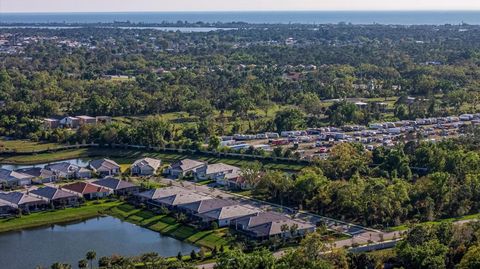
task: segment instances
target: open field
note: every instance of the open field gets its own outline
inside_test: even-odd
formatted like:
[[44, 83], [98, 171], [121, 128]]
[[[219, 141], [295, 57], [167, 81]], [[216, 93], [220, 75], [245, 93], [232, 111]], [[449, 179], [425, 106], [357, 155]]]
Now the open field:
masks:
[[4, 232], [25, 229], [54, 224], [78, 221], [95, 217], [101, 215], [103, 211], [121, 204], [123, 202], [116, 201], [110, 202], [102, 201], [98, 203], [94, 202], [88, 202], [83, 206], [76, 208], [67, 208], [62, 210], [46, 211], [34, 213], [28, 215], [24, 215], [18, 218], [14, 218], [0, 219], [0, 232]]

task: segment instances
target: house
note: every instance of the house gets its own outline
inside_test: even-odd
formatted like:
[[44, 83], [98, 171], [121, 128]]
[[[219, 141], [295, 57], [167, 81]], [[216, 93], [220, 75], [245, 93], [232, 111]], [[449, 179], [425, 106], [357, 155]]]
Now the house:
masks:
[[150, 158], [146, 158], [140, 159], [134, 162], [131, 167], [131, 174], [134, 175], [146, 176], [150, 175], [154, 175], [160, 167], [161, 165], [161, 161], [157, 159]]
[[59, 127], [60, 125], [60, 121], [57, 119], [47, 118], [43, 120], [44, 126], [45, 128], [50, 129], [54, 129]]
[[60, 189], [55, 188], [47, 186], [37, 189], [31, 191], [30, 194], [39, 198], [43, 199], [49, 203], [56, 207], [63, 206], [73, 206], [78, 205], [79, 201], [79, 195]]
[[92, 160], [89, 164], [89, 168], [93, 170], [96, 173], [103, 177], [110, 176], [114, 176], [120, 174], [120, 165], [118, 165], [115, 161], [108, 159], [103, 158], [105, 159]]
[[190, 203], [183, 204], [179, 206], [178, 205], [178, 209], [184, 212], [189, 215], [194, 216], [192, 215], [200, 214], [217, 209], [228, 206], [230, 206], [238, 204], [238, 202], [232, 200], [226, 199], [213, 198], [211, 199], [201, 200]]
[[182, 178], [188, 175], [193, 175], [196, 171], [199, 168], [204, 166], [205, 162], [189, 159], [185, 159], [173, 163], [170, 166], [166, 171], [166, 175], [167, 174], [172, 177], [177, 178]]
[[61, 163], [56, 163], [45, 165], [45, 169], [53, 172], [59, 177], [57, 178], [66, 179], [85, 178], [89, 178], [91, 177], [91, 173], [89, 170], [88, 172], [76, 165], [72, 164], [68, 162], [59, 162]]
[[78, 119], [79, 123], [79, 125], [94, 125], [98, 122], [97, 121], [95, 117], [92, 117], [83, 115], [81, 116], [77, 116], [76, 118]]
[[25, 174], [31, 176], [32, 183], [40, 184], [54, 182], [58, 180], [58, 176], [57, 175], [54, 171], [43, 168], [38, 167], [34, 167], [32, 168], [27, 168], [15, 170], [17, 172]]
[[207, 223], [212, 222], [217, 222], [218, 226], [221, 227], [229, 226], [232, 220], [238, 219], [238, 218], [247, 216], [254, 215], [261, 211], [257, 208], [245, 205], [233, 205], [231, 206], [227, 206], [209, 211], [204, 213], [197, 214], [197, 216], [201, 218], [203, 222]]
[[261, 212], [257, 214], [236, 219], [237, 220], [232, 221], [232, 225], [235, 229], [244, 233], [253, 238], [260, 239], [268, 239], [274, 236], [284, 237], [288, 238], [302, 236], [307, 233], [315, 231], [315, 226], [309, 223], [292, 219], [285, 215], [274, 212]]
[[139, 187], [129, 182], [113, 178], [106, 178], [92, 182], [93, 184], [107, 188], [113, 191], [115, 195], [124, 195], [135, 194], [139, 192]]
[[230, 174], [229, 176], [228, 174], [225, 180], [225, 187], [226, 187], [231, 190], [247, 190], [251, 189], [252, 186], [245, 180], [245, 178], [240, 175], [234, 176], [234, 174]]
[[48, 203], [42, 199], [33, 196], [25, 193], [19, 192], [14, 192], [4, 193], [0, 192], [0, 201], [7, 203], [14, 207], [22, 210], [27, 212], [34, 211], [44, 208]]
[[171, 186], [169, 187], [153, 189], [142, 192], [135, 195], [138, 201], [141, 202], [145, 203], [149, 203], [156, 206], [162, 206], [159, 204], [155, 203], [156, 200], [165, 198], [176, 195], [177, 194], [184, 193], [188, 193], [192, 191], [179, 187], [175, 186]]
[[0, 200], [0, 217], [5, 216], [12, 215], [17, 209], [16, 207], [9, 203], [8, 203], [5, 201]]
[[170, 208], [174, 208], [181, 205], [186, 204], [197, 202], [199, 201], [211, 199], [211, 197], [210, 196], [204, 195], [197, 193], [191, 192], [193, 193], [181, 193], [166, 197], [165, 198], [155, 199], [153, 203]]
[[18, 187], [22, 186], [29, 185], [31, 184], [32, 176], [26, 174], [13, 171], [6, 169], [0, 169], [0, 184], [6, 187]]
[[226, 185], [226, 181], [225, 181], [227, 177], [237, 177], [240, 173], [241, 169], [238, 167], [225, 164], [221, 163], [214, 164], [207, 164], [197, 169], [195, 175], [196, 179], [201, 180], [214, 180], [221, 185]]
[[64, 127], [65, 128], [75, 128], [79, 127], [80, 121], [78, 118], [69, 116], [62, 118], [59, 122], [60, 126]]
[[89, 183], [83, 182], [76, 182], [74, 183], [62, 186], [62, 189], [65, 190], [73, 192], [81, 195], [86, 199], [91, 199], [102, 198], [107, 196], [113, 193], [113, 190], [100, 186]]

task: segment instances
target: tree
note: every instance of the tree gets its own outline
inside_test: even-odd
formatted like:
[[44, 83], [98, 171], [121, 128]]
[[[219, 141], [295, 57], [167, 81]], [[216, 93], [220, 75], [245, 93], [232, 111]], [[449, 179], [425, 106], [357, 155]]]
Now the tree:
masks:
[[297, 108], [288, 108], [278, 112], [277, 111], [274, 121], [277, 131], [282, 131], [297, 130], [302, 128], [306, 125], [305, 117], [304, 113]]
[[208, 150], [213, 151], [217, 150], [220, 145], [221, 141], [221, 139], [217, 136], [213, 136], [209, 138]]
[[191, 261], [192, 260], [196, 260], [197, 258], [197, 252], [196, 254], [195, 250], [192, 250], [190, 254]]
[[253, 187], [257, 185], [260, 180], [260, 179], [262, 172], [262, 165], [260, 162], [256, 161], [254, 162], [250, 162], [243, 167], [241, 171], [241, 176], [245, 181], [248, 185]]
[[85, 259], [83, 259], [78, 262], [78, 267], [81, 269], [87, 268], [88, 264], [88, 261]]
[[90, 263], [90, 268], [93, 268], [93, 260], [95, 260], [96, 256], [96, 252], [92, 250], [93, 251], [88, 251], [86, 254], [86, 258]]
[[68, 264], [56, 262], [57, 263], [55, 263], [51, 265], [51, 269], [72, 269], [72, 266]]
[[480, 245], [475, 245], [471, 247], [470, 247], [461, 260], [457, 268], [462, 269], [471, 269], [480, 268]]

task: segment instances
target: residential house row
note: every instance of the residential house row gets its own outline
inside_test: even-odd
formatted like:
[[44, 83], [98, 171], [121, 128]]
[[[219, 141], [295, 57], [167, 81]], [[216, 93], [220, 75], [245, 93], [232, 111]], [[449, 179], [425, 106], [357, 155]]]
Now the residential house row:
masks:
[[0, 216], [10, 216], [16, 214], [20, 211], [25, 213], [45, 210], [53, 208], [70, 207], [77, 206], [85, 199], [89, 200], [94, 199], [103, 198], [113, 194], [121, 196], [137, 194], [140, 190], [139, 187], [129, 182], [110, 177], [92, 181], [79, 181], [61, 186], [51, 185], [35, 188], [23, 191], [0, 192]]
[[108, 116], [99, 116], [93, 117], [85, 115], [79, 116], [68, 116], [61, 118], [45, 118], [43, 121], [44, 127], [48, 129], [63, 128], [77, 128], [84, 125], [95, 125], [101, 123], [110, 123], [112, 119]]
[[[13, 170], [5, 169], [0, 169], [0, 187], [12, 189], [35, 184], [40, 184], [56, 182], [60, 180], [76, 180], [89, 179], [95, 176], [102, 177], [116, 176], [122, 173], [121, 166], [113, 160], [103, 158], [90, 161], [86, 167], [82, 167], [68, 162], [63, 162], [48, 164], [43, 167], [32, 167]], [[143, 158], [134, 162], [130, 167], [132, 175], [143, 176], [155, 175], [161, 167], [161, 161], [153, 158]]]
[[285, 214], [274, 212], [268, 212], [252, 205], [244, 204], [234, 200], [217, 198], [206, 194], [175, 186], [149, 190], [134, 195], [137, 202], [145, 205], [151, 208], [165, 208], [186, 214], [190, 221], [199, 223], [206, 227], [211, 227], [213, 222], [220, 227], [229, 227], [252, 238], [264, 240], [275, 236], [280, 237], [287, 238], [303, 236], [307, 233], [315, 231], [315, 225], [298, 219], [293, 219], [289, 216]]
[[197, 181], [212, 180], [216, 182], [216, 184], [230, 189], [241, 189], [243, 190], [251, 188], [242, 176], [242, 172], [241, 168], [234, 166], [222, 163], [209, 164], [204, 161], [189, 159], [184, 159], [175, 162], [165, 169], [164, 174], [165, 175], [171, 178], [179, 179], [186, 178], [190, 178]]

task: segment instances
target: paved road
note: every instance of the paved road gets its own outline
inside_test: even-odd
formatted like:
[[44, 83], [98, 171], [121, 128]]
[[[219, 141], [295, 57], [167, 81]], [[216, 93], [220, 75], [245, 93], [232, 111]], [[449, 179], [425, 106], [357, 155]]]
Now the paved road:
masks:
[[[345, 222], [303, 211], [297, 212], [294, 209], [236, 194], [228, 192], [209, 186], [201, 185], [188, 181], [183, 181], [161, 178], [161, 181], [165, 184], [170, 184], [183, 187], [197, 192], [206, 194], [220, 198], [229, 199], [234, 199], [243, 204], [253, 205], [268, 211], [280, 211], [296, 218], [316, 224], [320, 222], [325, 224], [327, 228], [351, 236], [349, 239], [339, 240], [328, 245], [332, 248], [339, 248], [357, 246], [349, 249], [349, 251], [360, 252], [391, 248], [402, 238], [401, 232], [384, 232], [350, 223]], [[215, 262], [196, 266], [200, 269], [214, 269]], [[282, 251], [278, 251], [274, 253], [274, 257], [280, 257], [285, 253]], [[459, 225], [476, 220], [459, 221], [454, 223]]]

